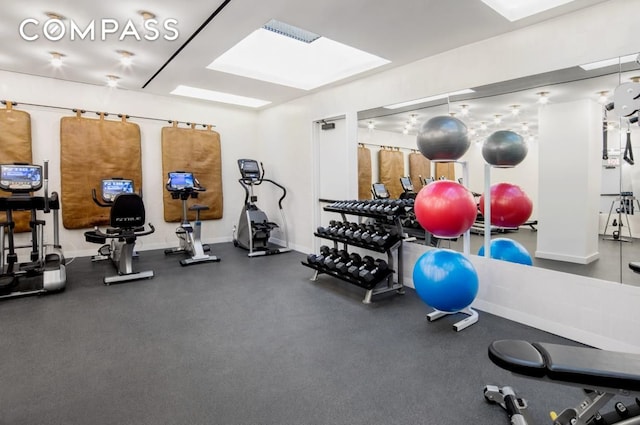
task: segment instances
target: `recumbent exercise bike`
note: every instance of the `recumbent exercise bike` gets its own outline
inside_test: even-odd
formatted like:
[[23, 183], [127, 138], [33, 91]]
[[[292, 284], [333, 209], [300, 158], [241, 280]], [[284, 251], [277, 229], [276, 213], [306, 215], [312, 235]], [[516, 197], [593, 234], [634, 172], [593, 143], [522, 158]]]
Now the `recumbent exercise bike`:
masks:
[[[166, 189], [170, 192], [172, 199], [180, 199], [182, 202], [182, 219], [180, 224], [176, 231], [176, 235], [179, 241], [179, 246], [174, 248], [166, 249], [165, 254], [187, 253], [190, 257], [185, 259], [180, 260], [180, 264], [184, 266], [208, 262], [217, 262], [221, 259], [216, 256], [205, 254], [205, 251], [209, 251], [209, 247], [201, 242], [201, 230], [200, 211], [208, 210], [210, 207], [203, 205], [193, 205], [187, 209], [187, 200], [190, 198], [197, 198], [199, 193], [207, 190], [202, 186], [191, 172], [180, 171], [168, 172], [168, 179], [166, 185]], [[196, 211], [196, 219], [193, 227], [188, 219], [187, 210]]]
[[[117, 271], [117, 275], [103, 277], [103, 283], [107, 285], [135, 280], [151, 278], [155, 275], [153, 271], [134, 272], [133, 267], [133, 262], [135, 243], [138, 237], [152, 234], [155, 230], [154, 226], [149, 222], [149, 230], [145, 230], [145, 208], [141, 196], [134, 192], [134, 185], [132, 180], [119, 178], [101, 180], [101, 200], [97, 198], [96, 190], [92, 188], [92, 199], [99, 207], [110, 208], [110, 226], [104, 232], [97, 227], [93, 230], [85, 232], [85, 241], [104, 245], [98, 251], [98, 255], [92, 257], [92, 261], [110, 260]], [[107, 240], [111, 240], [109, 244], [105, 244]]]
[[[289, 247], [286, 223], [282, 202], [286, 196], [286, 189], [281, 185], [270, 179], [264, 178], [264, 167], [255, 160], [249, 159], [239, 159], [238, 164], [241, 175], [239, 182], [245, 191], [245, 198], [244, 205], [239, 218], [238, 225], [233, 228], [233, 245], [249, 250], [248, 256], [251, 257], [278, 254], [292, 251]], [[282, 230], [285, 247], [279, 246], [270, 242], [271, 232], [275, 229], [280, 227], [275, 222], [271, 222], [264, 211], [260, 210], [256, 204], [258, 198], [254, 194], [254, 186], [258, 186], [266, 181], [278, 187], [283, 193], [278, 202], [282, 220]]]
[[[59, 242], [59, 213], [60, 204], [57, 192], [48, 193], [48, 161], [44, 161], [44, 168], [38, 165], [24, 164], [0, 164], [0, 189], [10, 193], [10, 197], [0, 197], [0, 211], [6, 212], [5, 221], [0, 224], [0, 298], [6, 298], [62, 291], [66, 284], [65, 260]], [[16, 211], [30, 211], [31, 245], [17, 246], [15, 242], [15, 223], [13, 214]], [[38, 210], [46, 214], [53, 212], [53, 245], [44, 245], [44, 227], [46, 222], [37, 218]], [[29, 262], [18, 263], [18, 256], [15, 250], [20, 248], [31, 248]], [[44, 196], [34, 196], [30, 193], [44, 188]]]

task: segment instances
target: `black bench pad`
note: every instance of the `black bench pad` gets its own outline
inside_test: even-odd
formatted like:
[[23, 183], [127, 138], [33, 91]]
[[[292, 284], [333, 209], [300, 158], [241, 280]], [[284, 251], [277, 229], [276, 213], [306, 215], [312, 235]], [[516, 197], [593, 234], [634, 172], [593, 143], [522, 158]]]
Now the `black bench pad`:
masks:
[[640, 355], [602, 350], [591, 348], [545, 343], [531, 343], [519, 340], [500, 340], [492, 343], [489, 348], [489, 357], [497, 365], [512, 372], [538, 378], [545, 376], [551, 380], [574, 384], [578, 384], [587, 388], [612, 388], [640, 392]]

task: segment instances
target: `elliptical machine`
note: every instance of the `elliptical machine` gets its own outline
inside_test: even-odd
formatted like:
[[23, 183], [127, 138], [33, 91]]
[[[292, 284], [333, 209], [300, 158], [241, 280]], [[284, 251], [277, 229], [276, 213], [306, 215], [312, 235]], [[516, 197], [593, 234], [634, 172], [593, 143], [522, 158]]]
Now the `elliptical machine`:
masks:
[[196, 220], [193, 227], [189, 221], [187, 215], [187, 200], [190, 198], [197, 198], [199, 192], [207, 191], [199, 182], [191, 172], [180, 171], [168, 172], [168, 179], [166, 185], [166, 189], [170, 192], [173, 199], [181, 199], [182, 203], [182, 220], [180, 225], [176, 230], [176, 234], [179, 240], [179, 246], [175, 248], [166, 249], [164, 254], [186, 253], [191, 257], [180, 260], [180, 264], [184, 266], [207, 262], [218, 262], [221, 258], [211, 255], [205, 254], [205, 251], [209, 251], [209, 247], [202, 244], [201, 237], [201, 230], [200, 211], [207, 210], [210, 208], [204, 205], [192, 205], [188, 210], [196, 212]]
[[[248, 256], [251, 257], [278, 254], [292, 251], [289, 247], [285, 216], [283, 211], [282, 202], [286, 195], [286, 188], [270, 179], [264, 179], [264, 167], [256, 161], [251, 159], [239, 159], [238, 164], [241, 175], [239, 182], [245, 191], [245, 199], [243, 208], [240, 215], [238, 225], [233, 228], [233, 240], [234, 246], [249, 250]], [[257, 199], [252, 189], [266, 181], [276, 186], [284, 192], [279, 199], [278, 204], [282, 219], [282, 230], [286, 246], [282, 247], [269, 242], [272, 230], [281, 227], [277, 224], [269, 221], [265, 212], [259, 209], [255, 203]]]
[[[59, 242], [59, 212], [60, 204], [57, 192], [48, 193], [48, 161], [44, 161], [44, 168], [38, 165], [24, 164], [0, 164], [0, 189], [12, 194], [8, 197], [0, 197], [0, 211], [4, 211], [6, 215], [5, 222], [0, 223], [0, 298], [6, 298], [60, 291], [64, 289], [66, 284], [65, 260]], [[31, 245], [16, 246], [14, 238], [15, 222], [13, 216], [13, 211], [30, 211]], [[38, 210], [46, 214], [53, 212], [53, 245], [44, 245], [44, 227], [46, 222], [37, 218]], [[31, 248], [30, 261], [18, 264], [18, 256], [16, 252], [17, 248]], [[44, 196], [32, 196], [30, 192], [37, 191], [44, 187]]]
[[[134, 192], [134, 185], [132, 180], [119, 178], [101, 180], [101, 200], [97, 199], [96, 190], [92, 188], [92, 199], [99, 207], [111, 208], [110, 217], [110, 227], [104, 232], [97, 227], [93, 230], [85, 232], [85, 241], [93, 243], [104, 244], [98, 251], [98, 255], [92, 257], [92, 261], [110, 260], [117, 271], [117, 275], [103, 277], [103, 283], [107, 285], [135, 280], [153, 278], [154, 271], [133, 272], [133, 266], [134, 248], [137, 237], [148, 235], [155, 232], [155, 227], [149, 222], [149, 230], [145, 230], [144, 224], [145, 220], [145, 209], [141, 196]], [[107, 239], [111, 240], [109, 244], [105, 244]]]

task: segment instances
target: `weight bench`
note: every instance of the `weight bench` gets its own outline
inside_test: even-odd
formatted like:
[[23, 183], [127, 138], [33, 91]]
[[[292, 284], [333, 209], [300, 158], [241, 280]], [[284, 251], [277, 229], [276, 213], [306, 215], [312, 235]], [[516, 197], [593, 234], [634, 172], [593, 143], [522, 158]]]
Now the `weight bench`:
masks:
[[[633, 393], [640, 393], [640, 355], [588, 348], [546, 343], [532, 343], [520, 340], [498, 340], [489, 345], [489, 358], [498, 366], [518, 375], [560, 384], [585, 388], [586, 399], [576, 407], [566, 409], [559, 414], [551, 413], [553, 425], [625, 425], [640, 424], [640, 399], [636, 397], [634, 405], [625, 406], [622, 402], [615, 403], [613, 411], [606, 413], [598, 412], [616, 395], [629, 396]], [[501, 405], [507, 412], [512, 424], [523, 425], [533, 424], [528, 414], [526, 401], [518, 396], [510, 386], [500, 387], [489, 385], [484, 388], [484, 396], [487, 401]]]

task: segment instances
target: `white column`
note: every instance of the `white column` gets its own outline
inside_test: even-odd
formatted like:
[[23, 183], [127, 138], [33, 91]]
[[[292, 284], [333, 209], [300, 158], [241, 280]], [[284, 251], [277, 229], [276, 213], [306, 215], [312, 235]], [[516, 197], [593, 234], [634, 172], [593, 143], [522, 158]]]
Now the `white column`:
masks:
[[539, 177], [538, 212], [539, 228], [537, 236], [537, 244], [536, 257], [584, 264], [590, 263], [598, 258], [598, 229], [600, 186], [602, 163], [601, 159], [602, 145], [602, 111], [600, 105], [590, 99], [558, 104], [549, 104], [541, 107], [539, 113]]

